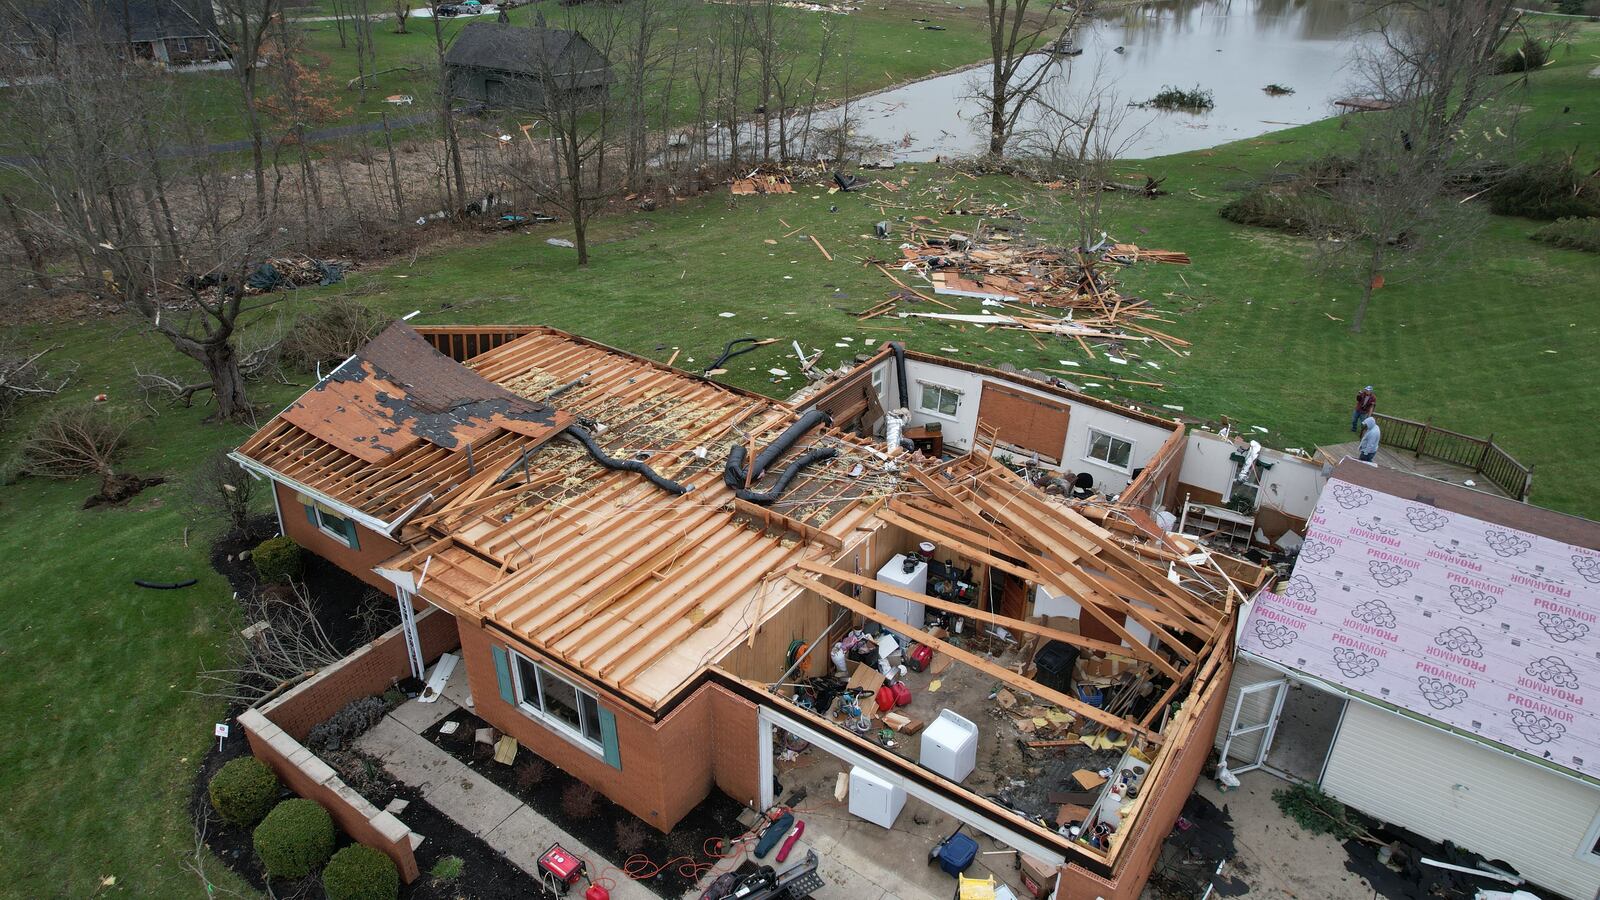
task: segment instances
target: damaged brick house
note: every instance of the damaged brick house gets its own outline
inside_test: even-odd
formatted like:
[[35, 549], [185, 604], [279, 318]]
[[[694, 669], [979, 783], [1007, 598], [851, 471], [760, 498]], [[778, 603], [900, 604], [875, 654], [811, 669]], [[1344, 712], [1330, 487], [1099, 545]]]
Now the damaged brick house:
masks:
[[[714, 787], [756, 810], [773, 805], [774, 736], [802, 735], [823, 752], [1020, 850], [1059, 874], [1058, 896], [1136, 897], [1208, 754], [1231, 676], [1236, 612], [1267, 570], [1176, 542], [1151, 517], [1176, 501], [1187, 437], [1181, 425], [1055, 386], [889, 347], [794, 406], [736, 389], [553, 329], [532, 326], [415, 328], [397, 322], [264, 426], [233, 455], [248, 471], [271, 481], [282, 533], [399, 599], [411, 644], [410, 674], [421, 674], [442, 627], [453, 629], [478, 715], [662, 831], [669, 830]], [[826, 669], [825, 648], [855, 625], [930, 647], [950, 664], [1027, 694], [1085, 733], [1096, 732], [1138, 779], [1136, 797], [1107, 789], [1083, 807], [1076, 832], [1050, 826], [795, 703], [783, 686], [798, 671]], [[889, 413], [922, 405], [908, 394], [911, 379], [967, 379], [972, 396], [1001, 397], [1002, 421], [977, 420], [962, 452], [943, 459], [907, 447]], [[948, 618], [1057, 647], [1139, 686], [1124, 705], [1086, 702], [1071, 684], [1038, 678], [1026, 659], [1006, 667], [931, 622]], [[1057, 467], [1080, 455], [1099, 464], [1106, 491], [1122, 498], [1073, 507], [998, 462], [1042, 447]], [[884, 579], [898, 566], [910, 570], [924, 541], [990, 585], [987, 601], [943, 598]], [[960, 428], [961, 401], [933, 393], [933, 412]], [[427, 610], [428, 642], [414, 638], [417, 618]]]

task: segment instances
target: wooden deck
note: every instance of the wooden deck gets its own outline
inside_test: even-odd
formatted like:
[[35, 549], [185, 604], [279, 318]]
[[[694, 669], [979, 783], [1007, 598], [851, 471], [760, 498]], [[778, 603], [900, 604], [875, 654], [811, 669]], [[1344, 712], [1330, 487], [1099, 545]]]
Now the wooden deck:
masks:
[[[1481, 473], [1477, 473], [1470, 467], [1456, 465], [1427, 456], [1419, 457], [1414, 452], [1381, 446], [1374, 461], [1381, 466], [1459, 485], [1465, 485], [1482, 492], [1503, 497], [1510, 496]], [[1358, 440], [1318, 447], [1319, 452], [1335, 463], [1346, 457], [1354, 459], [1359, 457]]]

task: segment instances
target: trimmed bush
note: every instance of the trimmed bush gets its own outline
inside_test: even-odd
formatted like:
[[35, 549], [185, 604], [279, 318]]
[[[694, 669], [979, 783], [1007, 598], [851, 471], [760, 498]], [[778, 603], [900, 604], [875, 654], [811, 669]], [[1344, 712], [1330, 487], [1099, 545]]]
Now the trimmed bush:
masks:
[[399, 890], [399, 874], [393, 861], [386, 855], [379, 851], [361, 844], [351, 844], [332, 856], [322, 874], [323, 885], [329, 900], [396, 900]]
[[260, 821], [271, 809], [280, 791], [280, 784], [275, 774], [260, 760], [252, 756], [244, 756], [229, 761], [213, 776], [208, 786], [208, 794], [212, 806], [225, 821], [243, 827], [251, 826]]
[[1600, 216], [1600, 200], [1586, 184], [1587, 180], [1569, 161], [1553, 157], [1547, 157], [1513, 168], [1489, 190], [1487, 196], [1492, 211], [1498, 215], [1519, 216], [1540, 220], [1553, 220], [1568, 217]]
[[1600, 217], [1566, 217], [1544, 226], [1531, 235], [1532, 239], [1566, 249], [1581, 250], [1600, 254]]
[[275, 878], [299, 878], [311, 874], [324, 864], [333, 852], [335, 837], [334, 823], [326, 810], [314, 801], [295, 797], [278, 804], [256, 828], [253, 834], [254, 847], [268, 875]]
[[303, 565], [303, 549], [286, 535], [266, 539], [252, 551], [252, 560], [258, 573], [263, 580], [274, 582], [286, 581], [300, 573]]

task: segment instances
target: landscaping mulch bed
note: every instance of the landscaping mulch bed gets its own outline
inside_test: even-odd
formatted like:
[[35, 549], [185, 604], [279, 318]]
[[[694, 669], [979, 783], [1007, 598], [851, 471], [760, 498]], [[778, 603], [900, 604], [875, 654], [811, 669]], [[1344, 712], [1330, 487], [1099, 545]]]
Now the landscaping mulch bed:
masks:
[[[541, 885], [479, 838], [424, 800], [417, 789], [398, 783], [384, 772], [378, 762], [347, 754], [342, 768], [360, 767], [361, 775], [345, 779], [379, 809], [398, 797], [409, 802], [398, 818], [426, 840], [415, 853], [422, 875], [410, 885], [402, 885], [399, 895], [404, 900], [554, 900]], [[224, 864], [259, 891], [267, 888], [265, 876], [253, 847], [251, 829], [233, 826], [219, 818], [208, 801], [207, 786], [212, 776], [227, 761], [250, 752], [242, 730], [230, 718], [231, 732], [219, 751], [215, 744], [202, 762], [190, 801], [191, 811], [209, 849]], [[319, 900], [326, 896], [316, 875], [299, 882], [273, 881], [274, 895]], [[460, 875], [452, 881], [442, 881], [428, 874], [440, 860], [453, 856], [463, 860]], [[351, 843], [350, 837], [340, 832], [338, 848]], [[294, 796], [285, 789], [283, 799]]]
[[[316, 554], [305, 551], [303, 573], [295, 580], [303, 585], [312, 599], [318, 622], [334, 647], [343, 653], [351, 653], [400, 622], [398, 608], [393, 598], [383, 595], [369, 585]], [[261, 516], [252, 521], [247, 532], [232, 531], [213, 543], [210, 559], [212, 567], [226, 578], [239, 596], [246, 596], [261, 585], [249, 553], [262, 541], [277, 534], [277, 523], [272, 516]]]
[[[661, 867], [656, 874], [640, 883], [661, 897], [677, 898], [695, 884], [696, 878], [685, 873], [684, 867], [691, 859], [699, 872], [719, 861], [704, 848], [740, 835], [745, 829], [736, 821], [744, 809], [740, 804], [715, 789], [666, 835], [600, 794], [593, 791], [593, 810], [587, 815], [576, 815], [570, 793], [590, 790], [583, 782], [522, 746], [510, 767], [493, 761], [491, 746], [475, 743], [475, 730], [491, 726], [476, 715], [458, 709], [425, 731], [423, 736], [554, 823], [559, 828], [605, 858], [589, 861], [591, 874], [597, 875], [609, 865], [620, 871], [631, 857], [639, 854], [650, 861], [649, 868]], [[460, 724], [454, 734], [442, 735], [439, 728], [451, 720]], [[529, 848], [529, 852], [542, 852], [543, 848]]]

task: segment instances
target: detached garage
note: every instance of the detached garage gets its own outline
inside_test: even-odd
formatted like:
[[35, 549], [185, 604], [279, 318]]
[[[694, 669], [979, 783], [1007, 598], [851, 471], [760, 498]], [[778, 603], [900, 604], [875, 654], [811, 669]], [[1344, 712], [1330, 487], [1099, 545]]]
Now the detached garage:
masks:
[[1435, 841], [1449, 841], [1483, 856], [1508, 862], [1536, 886], [1579, 900], [1600, 896], [1600, 594], [1600, 524], [1436, 481], [1348, 460], [1336, 467], [1311, 519], [1305, 545], [1282, 592], [1258, 595], [1241, 627], [1239, 659], [1216, 740], [1225, 764], [1235, 773], [1257, 768], [1312, 782], [1352, 808]]

